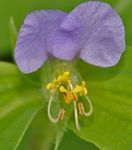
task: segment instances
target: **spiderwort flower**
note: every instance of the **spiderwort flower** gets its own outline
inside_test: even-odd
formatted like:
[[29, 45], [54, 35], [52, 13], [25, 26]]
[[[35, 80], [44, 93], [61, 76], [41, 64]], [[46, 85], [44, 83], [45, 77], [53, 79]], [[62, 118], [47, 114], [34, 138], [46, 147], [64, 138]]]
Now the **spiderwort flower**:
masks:
[[[123, 24], [121, 19], [119, 16], [107, 3], [95, 2], [87, 2], [79, 5], [73, 10], [68, 14], [64, 12], [56, 10], [48, 10], [36, 11], [28, 15], [25, 20], [20, 30], [15, 50], [15, 59], [18, 66], [20, 70], [24, 73], [30, 73], [35, 71], [40, 68], [43, 64], [49, 57], [53, 59], [56, 58], [63, 60], [71, 61], [79, 57], [87, 63], [101, 67], [108, 67], [117, 64], [122, 54], [125, 49], [125, 33]], [[70, 72], [66, 71], [56, 79], [52, 82], [47, 85], [47, 89], [51, 90], [52, 95], [49, 102], [48, 109], [48, 113], [49, 117], [52, 122], [56, 122], [60, 119], [63, 119], [65, 111], [61, 109], [56, 119], [51, 116], [50, 109], [51, 104], [55, 90], [59, 90], [64, 96], [65, 102], [69, 105], [73, 100], [75, 111], [75, 119], [77, 128], [79, 128], [77, 112], [77, 107], [78, 93], [81, 96], [85, 96], [90, 106], [90, 112], [86, 113], [83, 106], [82, 102], [78, 103], [78, 107], [80, 114], [87, 116], [92, 113], [92, 105], [87, 95], [87, 90], [85, 86], [85, 82], [83, 80], [81, 85], [75, 85], [74, 88], [70, 79]]]

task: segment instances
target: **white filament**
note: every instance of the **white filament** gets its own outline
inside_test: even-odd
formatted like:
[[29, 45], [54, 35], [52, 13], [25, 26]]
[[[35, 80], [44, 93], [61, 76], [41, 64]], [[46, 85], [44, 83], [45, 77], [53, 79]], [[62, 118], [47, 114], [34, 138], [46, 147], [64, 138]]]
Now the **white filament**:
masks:
[[60, 110], [56, 118], [52, 117], [51, 112], [51, 106], [55, 93], [55, 92], [51, 95], [48, 105], [48, 116], [51, 122], [53, 123], [57, 123], [60, 119], [62, 113], [62, 109]]
[[[75, 119], [75, 123], [77, 130], [80, 130], [80, 127], [78, 119], [78, 114], [76, 102], [74, 100], [74, 113]], [[71, 83], [70, 82], [69, 85], [72, 91], [73, 87]]]
[[86, 98], [86, 99], [89, 104], [89, 108], [90, 108], [88, 112], [85, 112], [83, 107], [83, 111], [84, 115], [88, 117], [89, 116], [93, 113], [93, 106], [91, 101], [87, 95]]

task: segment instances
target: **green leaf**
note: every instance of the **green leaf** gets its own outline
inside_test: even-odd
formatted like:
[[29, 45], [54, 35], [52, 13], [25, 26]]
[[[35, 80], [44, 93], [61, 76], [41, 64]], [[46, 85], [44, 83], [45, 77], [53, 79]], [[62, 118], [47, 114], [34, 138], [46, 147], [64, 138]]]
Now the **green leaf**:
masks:
[[100, 150], [98, 147], [93, 144], [89, 142], [87, 142], [81, 139], [72, 132], [69, 130], [65, 133], [65, 136], [64, 136], [60, 145], [58, 149], [59, 150], [68, 150], [66, 149], [71, 150], [82, 150], [80, 149], [85, 150]]
[[34, 118], [31, 124], [31, 125], [28, 130], [24, 137], [22, 142], [18, 148], [18, 150], [30, 150], [28, 149], [37, 150], [49, 150], [55, 137], [55, 130], [53, 124], [49, 121], [46, 111], [47, 107], [46, 105], [43, 110], [39, 111], [35, 117]]
[[3, 150], [15, 150], [18, 146], [25, 132], [32, 120], [36, 113], [42, 108], [43, 104], [41, 100], [42, 98], [38, 89], [31, 85], [22, 77], [20, 73], [15, 66], [15, 65], [7, 63], [1, 62], [0, 63], [0, 113], [0, 149]]
[[89, 96], [93, 103], [94, 111], [92, 115], [88, 118], [84, 117], [80, 117], [81, 131], [78, 133], [72, 123], [71, 127], [78, 136], [82, 138], [95, 144], [103, 150], [132, 150], [132, 48], [130, 47], [126, 49], [125, 53], [121, 59], [120, 63], [114, 67], [108, 68], [101, 68], [92, 66], [80, 61], [77, 67], [83, 78], [87, 81], [89, 93]]
[[[46, 108], [45, 109], [41, 111], [37, 114], [33, 120], [31, 125], [25, 135], [21, 144], [20, 145], [17, 150], [30, 150], [28, 149], [37, 150], [54, 150], [54, 141], [55, 131], [53, 127], [53, 125], [49, 120], [46, 113], [44, 113], [44, 112]], [[93, 144], [85, 141], [81, 139], [72, 132], [73, 131], [67, 130], [64, 135], [61, 142], [59, 147], [58, 150], [82, 150], [80, 149], [89, 150], [99, 150], [99, 148]]]

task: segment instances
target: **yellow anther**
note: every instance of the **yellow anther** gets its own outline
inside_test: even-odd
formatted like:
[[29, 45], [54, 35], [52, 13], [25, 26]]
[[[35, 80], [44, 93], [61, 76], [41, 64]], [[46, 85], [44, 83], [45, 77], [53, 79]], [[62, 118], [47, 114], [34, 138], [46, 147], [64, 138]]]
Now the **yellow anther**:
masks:
[[58, 88], [60, 84], [58, 81], [59, 80], [54, 79], [56, 80], [53, 80], [52, 85], [53, 83], [54, 87]]
[[57, 79], [57, 81], [61, 83], [63, 79], [63, 76], [61, 75], [59, 75]]
[[63, 75], [58, 76], [58, 78], [57, 79], [60, 84], [63, 82], [68, 82], [69, 80], [69, 78], [70, 72], [67, 71], [62, 74]]
[[77, 94], [70, 90], [65, 89], [63, 86], [60, 86], [60, 92], [64, 95], [65, 101], [67, 104], [71, 104], [69, 103], [73, 100], [77, 101], [78, 99], [78, 98]]
[[88, 91], [87, 92], [85, 81], [84, 82], [83, 80], [81, 85], [76, 85], [74, 89], [73, 90], [74, 93], [80, 93], [81, 96], [86, 95], [87, 95]]
[[53, 82], [47, 84], [46, 88], [52, 92], [54, 92], [59, 86], [59, 84], [57, 80], [53, 80]]
[[59, 90], [60, 90], [61, 93], [68, 93], [68, 90], [65, 89], [64, 86], [60, 86]]
[[69, 71], [65, 71], [63, 74], [64, 77], [69, 77], [70, 73]]
[[81, 91], [82, 95], [87, 95], [88, 91], [87, 90], [85, 81], [82, 81], [82, 86], [81, 84], [82, 90]]
[[76, 85], [74, 89], [73, 90], [74, 93], [78, 93], [81, 92], [82, 88], [80, 85]]
[[54, 92], [55, 88], [55, 87], [53, 83], [48, 83], [46, 87], [46, 88], [52, 92]]
[[46, 86], [46, 89], [49, 90], [51, 89], [52, 85], [52, 83], [48, 83]]
[[71, 72], [65, 71], [63, 74], [58, 76], [57, 79], [53, 80], [52, 82], [47, 84], [46, 88], [52, 92], [53, 92], [58, 88], [60, 87], [63, 82], [65, 83], [69, 83], [70, 81], [69, 77], [70, 73]]
[[69, 91], [62, 86], [60, 86], [60, 89], [59, 89], [62, 94], [64, 95], [65, 101], [67, 104], [70, 104], [71, 100], [72, 102], [73, 97], [70, 91]]

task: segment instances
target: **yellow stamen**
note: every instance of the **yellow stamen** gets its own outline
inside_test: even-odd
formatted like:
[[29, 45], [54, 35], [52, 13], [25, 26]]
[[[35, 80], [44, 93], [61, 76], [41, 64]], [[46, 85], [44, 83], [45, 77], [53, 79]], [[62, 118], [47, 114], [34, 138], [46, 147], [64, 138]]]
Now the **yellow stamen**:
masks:
[[52, 85], [52, 83], [48, 83], [46, 86], [46, 89], [49, 90], [51, 89]]
[[57, 80], [53, 80], [53, 82], [47, 84], [46, 88], [52, 92], [53, 93], [59, 86], [59, 84]]
[[68, 90], [65, 89], [64, 86], [60, 86], [59, 90], [60, 90], [61, 93], [68, 93]]
[[74, 89], [73, 90], [74, 93], [78, 93], [81, 92], [82, 89], [80, 85], [76, 85]]
[[80, 85], [77, 84], [73, 90], [73, 92], [78, 93], [80, 93], [81, 96], [85, 95], [83, 96], [87, 95], [88, 91], [87, 92], [85, 81], [82, 81], [82, 84]]
[[82, 89], [81, 93], [82, 91], [82, 95], [87, 95], [88, 91], [87, 90], [85, 81], [82, 81], [82, 86], [81, 84]]
[[60, 89], [59, 89], [62, 94], [64, 95], [65, 101], [67, 104], [70, 104], [71, 100], [72, 102], [73, 97], [70, 91], [66, 89], [62, 86], [60, 86]]
[[47, 84], [46, 88], [52, 92], [53, 92], [58, 88], [59, 88], [62, 83], [65, 82], [69, 83], [70, 82], [69, 78], [70, 72], [67, 71], [65, 72], [61, 75], [59, 75], [57, 79], [53, 80], [52, 82]]
[[68, 90], [66, 89], [62, 86], [60, 86], [60, 89], [59, 89], [62, 94], [64, 95], [65, 101], [67, 104], [71, 104], [69, 103], [73, 100], [77, 101], [78, 99], [78, 97], [76, 93], [71, 90]]
[[58, 76], [58, 78], [57, 79], [60, 84], [63, 82], [67, 82], [69, 79], [70, 72], [67, 71], [62, 74], [63, 75]]
[[[51, 82], [47, 84], [46, 88], [52, 92], [53, 94], [51, 95], [54, 95], [56, 91], [56, 90], [60, 90], [58, 91], [63, 94], [64, 98], [66, 104], [70, 104], [72, 101], [74, 105], [74, 109], [75, 121], [76, 127], [79, 131], [80, 128], [78, 118], [78, 112], [81, 115], [87, 116], [87, 117], [91, 115], [93, 111], [93, 107], [91, 102], [87, 95], [88, 91], [87, 90], [85, 81], [81, 81], [83, 82], [80, 84], [76, 84], [74, 87], [70, 79], [70, 72], [68, 71], [66, 71], [60, 75], [55, 79]], [[62, 107], [56, 117], [53, 117], [51, 114], [51, 105], [54, 96], [51, 96], [50, 101], [49, 99], [48, 110], [48, 115], [51, 122], [56, 123], [60, 120], [62, 120], [64, 119], [65, 111]], [[87, 101], [89, 105], [89, 111], [85, 111], [85, 108], [82, 102], [78, 102], [78, 98], [79, 94], [80, 96], [84, 96]], [[78, 107], [78, 111], [77, 109]]]

